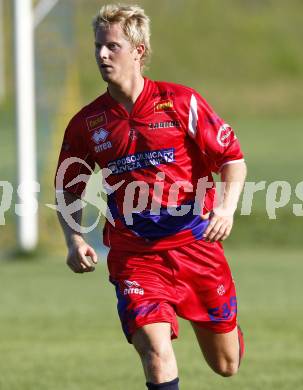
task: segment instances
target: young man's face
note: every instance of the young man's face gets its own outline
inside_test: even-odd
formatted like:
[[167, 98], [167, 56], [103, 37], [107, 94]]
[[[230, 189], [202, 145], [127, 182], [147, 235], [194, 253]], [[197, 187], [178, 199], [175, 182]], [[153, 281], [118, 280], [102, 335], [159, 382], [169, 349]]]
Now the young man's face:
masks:
[[137, 49], [132, 47], [132, 46], [125, 36], [119, 24], [110, 24], [112, 25], [97, 28], [95, 39], [95, 52], [97, 63], [104, 81], [110, 83], [117, 85], [122, 85], [125, 80], [132, 78], [135, 73], [140, 72], [140, 56]]

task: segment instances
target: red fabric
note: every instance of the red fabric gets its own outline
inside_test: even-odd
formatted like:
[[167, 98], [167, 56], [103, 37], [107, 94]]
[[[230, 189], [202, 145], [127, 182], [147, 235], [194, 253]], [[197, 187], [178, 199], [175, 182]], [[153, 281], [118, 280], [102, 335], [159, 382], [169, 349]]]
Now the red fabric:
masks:
[[[142, 181], [148, 184], [148, 202], [146, 208], [150, 209], [154, 191], [155, 183], [159, 181], [157, 174], [165, 174], [163, 194], [161, 202], [162, 207], [174, 204], [181, 205], [195, 200], [197, 182], [200, 178], [207, 177], [209, 182], [213, 183], [212, 172], [218, 172], [223, 164], [243, 158], [239, 143], [230, 127], [218, 116], [195, 90], [176, 84], [152, 81], [146, 78], [144, 88], [129, 115], [123, 105], [116, 102], [107, 92], [85, 107], [72, 119], [66, 130], [57, 168], [68, 158], [74, 157], [85, 160], [86, 166], [76, 161], [68, 168], [60, 185], [60, 180], [56, 180], [56, 190], [65, 190], [82, 197], [88, 178], [96, 164], [101, 168], [110, 168], [113, 173], [106, 180], [110, 187], [122, 183], [114, 193], [118, 212], [124, 215], [124, 197], [126, 187], [134, 181]], [[149, 243], [118, 220], [113, 228], [107, 222], [104, 231], [104, 244], [123, 250], [131, 245], [135, 251], [149, 251], [167, 249], [186, 244], [196, 239], [190, 230], [184, 230], [171, 237], [162, 238], [156, 242]], [[215, 188], [207, 188], [203, 209], [204, 213], [212, 209], [215, 195]], [[172, 184], [178, 182], [186, 183], [185, 188], [181, 187], [174, 200], [169, 202], [169, 191]], [[193, 113], [192, 101], [196, 102], [196, 113]], [[78, 177], [80, 181], [72, 185], [68, 184]], [[196, 117], [196, 121], [192, 121], [191, 117]], [[145, 157], [150, 153], [150, 157]]]
[[178, 334], [177, 315], [218, 333], [225, 333], [231, 331], [236, 325], [237, 310], [235, 286], [222, 247], [219, 243], [208, 243], [201, 241], [197, 241], [188, 245], [155, 253], [146, 253], [140, 254], [132, 252], [124, 252], [111, 249], [108, 256], [108, 265], [111, 281], [116, 287], [118, 302], [118, 310], [124, 332], [129, 341], [135, 330], [146, 324], [157, 322], [168, 322], [172, 324], [172, 338], [176, 338]]

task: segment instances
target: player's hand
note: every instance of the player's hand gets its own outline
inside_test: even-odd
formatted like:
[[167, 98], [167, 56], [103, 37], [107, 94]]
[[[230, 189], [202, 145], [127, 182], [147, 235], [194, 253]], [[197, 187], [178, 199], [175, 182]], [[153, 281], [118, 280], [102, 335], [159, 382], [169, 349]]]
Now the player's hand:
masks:
[[71, 243], [68, 248], [67, 264], [71, 270], [77, 273], [91, 272], [95, 270], [94, 265], [98, 263], [98, 258], [96, 253], [93, 248], [86, 243], [83, 239], [78, 239]]
[[203, 235], [204, 240], [208, 242], [222, 241], [226, 239], [230, 235], [233, 224], [233, 214], [231, 214], [222, 208], [216, 208], [212, 211], [202, 216], [202, 219], [209, 219], [210, 221], [208, 226]]

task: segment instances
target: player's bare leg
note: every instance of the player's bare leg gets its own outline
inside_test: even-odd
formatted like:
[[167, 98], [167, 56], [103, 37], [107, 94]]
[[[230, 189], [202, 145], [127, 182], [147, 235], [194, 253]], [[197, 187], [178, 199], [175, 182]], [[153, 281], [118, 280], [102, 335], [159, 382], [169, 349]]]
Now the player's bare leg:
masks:
[[144, 326], [135, 332], [132, 338], [132, 343], [140, 356], [147, 382], [155, 384], [170, 382], [174, 380], [178, 377], [178, 373], [176, 360], [171, 341], [171, 323], [153, 323]]
[[236, 327], [231, 332], [218, 334], [206, 329], [197, 326], [196, 324], [192, 323], [193, 327], [202, 352], [208, 365], [218, 374], [226, 377], [234, 375], [238, 372], [242, 353], [240, 351], [240, 345], [239, 341], [238, 328]]

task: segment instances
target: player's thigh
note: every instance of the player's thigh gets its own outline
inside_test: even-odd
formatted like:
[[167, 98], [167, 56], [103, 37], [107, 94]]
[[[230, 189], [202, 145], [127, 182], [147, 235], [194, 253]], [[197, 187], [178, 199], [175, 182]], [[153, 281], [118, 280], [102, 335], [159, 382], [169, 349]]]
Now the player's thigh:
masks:
[[194, 330], [201, 350], [207, 362], [212, 369], [219, 374], [225, 376], [229, 376], [233, 375], [238, 371], [239, 363], [239, 348], [238, 331], [236, 326], [232, 331], [225, 333], [216, 333], [209, 329], [203, 328], [194, 323], [191, 323]]

